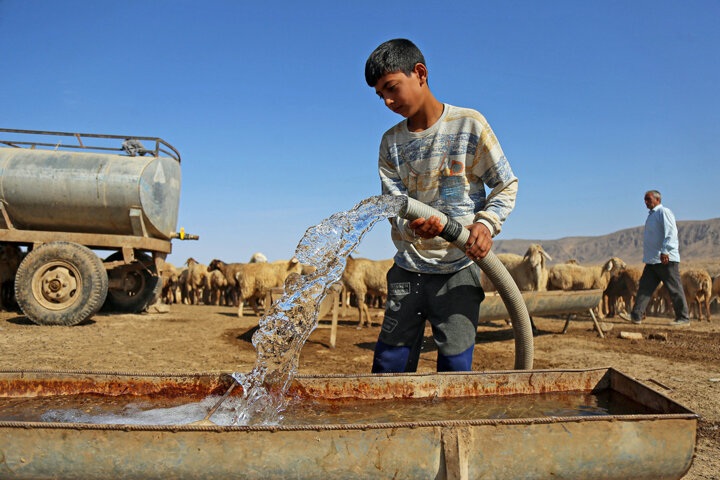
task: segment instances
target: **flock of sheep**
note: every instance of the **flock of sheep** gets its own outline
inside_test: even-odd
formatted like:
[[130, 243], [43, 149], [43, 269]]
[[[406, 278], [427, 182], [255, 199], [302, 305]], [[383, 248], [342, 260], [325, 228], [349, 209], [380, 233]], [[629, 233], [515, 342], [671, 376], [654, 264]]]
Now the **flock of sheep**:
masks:
[[[524, 256], [512, 254], [497, 254], [498, 258], [506, 267], [522, 291], [577, 290], [603, 289], [603, 300], [596, 310], [600, 317], [613, 316], [622, 309], [629, 310], [632, 306], [639, 287], [642, 270], [629, 267], [624, 261], [617, 257], [612, 257], [601, 266], [582, 266], [573, 260], [547, 268], [546, 260], [552, 260], [539, 244], [531, 244]], [[720, 297], [720, 277], [712, 279], [706, 270], [699, 268], [681, 269], [681, 279], [687, 302], [691, 312], [695, 310], [697, 318], [702, 319], [704, 312], [706, 320], [710, 321], [710, 302], [714, 299]], [[661, 283], [654, 293], [653, 298], [648, 308], [652, 314], [668, 314], [673, 308], [666, 288]], [[494, 286], [484, 276], [483, 287], [486, 291], [494, 291]]]
[[[227, 263], [215, 258], [206, 266], [189, 257], [185, 263], [186, 267], [179, 268], [166, 261], [160, 271], [162, 282], [162, 300], [166, 303], [207, 304], [237, 306], [238, 316], [242, 318], [245, 303], [252, 307], [256, 315], [260, 314], [261, 302], [266, 305], [273, 288], [282, 287], [288, 275], [295, 273], [303, 275], [313, 271], [314, 267], [302, 264], [294, 257], [289, 260], [281, 260], [269, 263], [263, 253], [255, 253], [248, 263]], [[348, 302], [351, 295], [355, 298], [364, 299], [368, 296], [383, 297], [387, 295], [386, 273], [392, 265], [393, 260], [382, 260], [378, 261], [349, 257], [340, 283], [342, 291], [348, 293], [342, 297]], [[365, 301], [357, 303], [361, 325], [370, 325], [369, 309]]]
[[[266, 302], [273, 288], [281, 287], [290, 273], [306, 274], [310, 271], [308, 266], [303, 265], [295, 258], [268, 263], [264, 255], [257, 253], [246, 263], [225, 263], [215, 258], [207, 267], [190, 258], [184, 268], [177, 268], [167, 262], [161, 271], [163, 282], [163, 302], [174, 303], [232, 305], [238, 307], [238, 316], [243, 317], [243, 304], [247, 303], [260, 315], [260, 303]], [[601, 266], [581, 266], [574, 260], [548, 267], [548, 261], [552, 260], [539, 244], [531, 244], [524, 256], [513, 254], [497, 254], [498, 258], [506, 267], [521, 291], [572, 290], [600, 289], [604, 291], [603, 299], [597, 310], [599, 317], [612, 316], [624, 309], [628, 311], [634, 301], [642, 271], [630, 267], [618, 257], [611, 258]], [[393, 264], [393, 260], [373, 260], [349, 257], [341, 281], [343, 304], [349, 304], [352, 297], [357, 304], [359, 321], [358, 327], [371, 325], [368, 303], [372, 299], [382, 299], [387, 296], [386, 274]], [[710, 302], [720, 296], [720, 277], [714, 279], [702, 268], [681, 269], [682, 283], [690, 309], [695, 312], [697, 318], [710, 320]], [[660, 284], [649, 307], [650, 314], [668, 314], [672, 309], [667, 290]], [[495, 291], [494, 287], [484, 275], [481, 284], [486, 291]]]
[[[268, 263], [263, 253], [255, 253], [248, 263], [226, 263], [216, 258], [206, 266], [189, 257], [184, 268], [178, 268], [167, 262], [162, 266], [160, 273], [163, 282], [162, 299], [165, 303], [208, 304], [238, 306], [238, 316], [242, 317], [244, 305], [248, 303], [259, 316], [262, 304], [266, 305], [272, 290], [283, 285], [291, 273], [308, 274], [313, 268], [302, 264], [295, 258]], [[600, 289], [604, 291], [603, 299], [597, 310], [599, 317], [610, 316], [632, 307], [642, 271], [631, 267], [617, 257], [610, 258], [603, 266], [583, 266], [572, 260], [549, 267], [547, 262], [552, 260], [539, 244], [531, 244], [524, 256], [513, 254], [497, 254], [498, 258], [506, 267], [521, 291], [572, 290]], [[349, 257], [338, 289], [342, 292], [341, 298], [344, 305], [349, 305], [352, 298], [358, 309], [359, 326], [371, 326], [368, 302], [381, 301], [387, 296], [386, 274], [393, 264], [393, 260], [373, 260]], [[710, 302], [720, 298], [720, 277], [712, 279], [706, 270], [699, 268], [685, 268], [681, 267], [681, 279], [689, 308], [696, 318], [710, 320]], [[23, 254], [17, 246], [7, 245], [0, 249], [0, 310], [14, 301], [12, 282]], [[666, 289], [661, 285], [656, 291], [648, 309], [651, 314], [666, 314], [672, 311], [671, 303]], [[486, 291], [495, 291], [494, 287], [484, 275], [481, 284]]]

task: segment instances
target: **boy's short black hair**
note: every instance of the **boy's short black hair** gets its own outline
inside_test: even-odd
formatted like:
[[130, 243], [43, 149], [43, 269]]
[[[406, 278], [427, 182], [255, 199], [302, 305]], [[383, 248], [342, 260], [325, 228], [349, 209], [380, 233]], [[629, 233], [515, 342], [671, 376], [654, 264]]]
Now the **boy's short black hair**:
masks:
[[401, 72], [409, 76], [417, 63], [421, 63], [426, 66], [424, 57], [418, 47], [409, 40], [405, 39], [394, 39], [385, 42], [376, 48], [371, 54], [366, 62], [365, 71], [366, 82], [370, 87], [374, 87], [382, 76], [388, 73], [397, 72]]

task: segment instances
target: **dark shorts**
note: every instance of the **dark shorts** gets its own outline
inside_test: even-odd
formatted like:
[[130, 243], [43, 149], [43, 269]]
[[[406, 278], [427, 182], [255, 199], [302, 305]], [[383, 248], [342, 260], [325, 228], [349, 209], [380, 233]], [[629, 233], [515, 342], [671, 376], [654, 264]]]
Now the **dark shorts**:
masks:
[[460, 354], [475, 344], [475, 336], [478, 324], [480, 304], [485, 296], [480, 284], [481, 269], [474, 263], [462, 270], [449, 274], [420, 274], [408, 271], [394, 265], [387, 274], [388, 292], [385, 314], [379, 340], [388, 345], [395, 346], [412, 346], [423, 333], [426, 320], [430, 322], [435, 342], [440, 353], [449, 356]]

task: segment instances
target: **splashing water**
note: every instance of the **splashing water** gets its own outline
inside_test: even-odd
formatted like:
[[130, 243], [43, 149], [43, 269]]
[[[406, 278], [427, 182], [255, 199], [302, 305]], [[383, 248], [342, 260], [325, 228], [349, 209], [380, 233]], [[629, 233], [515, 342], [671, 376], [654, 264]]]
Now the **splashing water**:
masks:
[[306, 275], [292, 274], [286, 279], [282, 298], [272, 304], [266, 315], [261, 318], [258, 331], [253, 335], [252, 342], [258, 354], [253, 368], [248, 374], [234, 373], [233, 377], [243, 388], [243, 397], [233, 405], [232, 425], [277, 424], [286, 405], [285, 394], [296, 372], [300, 352], [304, 344], [318, 324], [317, 314], [320, 304], [327, 294], [330, 286], [339, 280], [344, 270], [347, 258], [354, 250], [366, 233], [381, 219], [397, 216], [406, 201], [404, 197], [381, 195], [368, 198], [347, 211], [336, 213], [318, 225], [308, 229], [296, 248], [295, 255], [300, 262], [316, 267], [315, 272]]

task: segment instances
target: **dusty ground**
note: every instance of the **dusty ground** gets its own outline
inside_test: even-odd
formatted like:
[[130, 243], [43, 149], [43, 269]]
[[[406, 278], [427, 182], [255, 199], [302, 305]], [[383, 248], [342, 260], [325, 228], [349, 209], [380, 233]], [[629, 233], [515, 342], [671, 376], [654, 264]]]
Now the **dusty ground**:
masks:
[[[255, 354], [250, 339], [258, 318], [251, 316], [239, 320], [231, 307], [173, 305], [169, 314], [121, 315], [98, 315], [84, 324], [73, 327], [48, 327], [35, 325], [17, 313], [0, 312], [0, 369], [59, 369], [182, 373], [250, 370]], [[720, 479], [720, 381], [720, 314], [712, 323], [693, 321], [689, 327], [671, 328], [668, 318], [649, 318], [639, 327], [617, 319], [608, 321], [615, 328], [602, 340], [592, 331], [590, 319], [582, 318], [573, 321], [567, 334], [559, 335], [565, 320], [546, 318], [535, 318], [540, 333], [535, 339], [535, 368], [578, 368], [611, 366], [644, 382], [701, 415], [696, 456], [686, 479]], [[369, 373], [378, 327], [356, 330], [354, 316], [341, 318], [336, 349], [330, 349], [328, 321], [323, 321], [302, 350], [299, 373]], [[474, 370], [511, 369], [513, 364], [513, 331], [501, 321], [481, 325], [477, 337]], [[650, 332], [667, 332], [668, 340], [627, 341], [616, 338], [619, 330]], [[428, 346], [421, 359], [419, 371], [434, 371], [435, 352]]]

